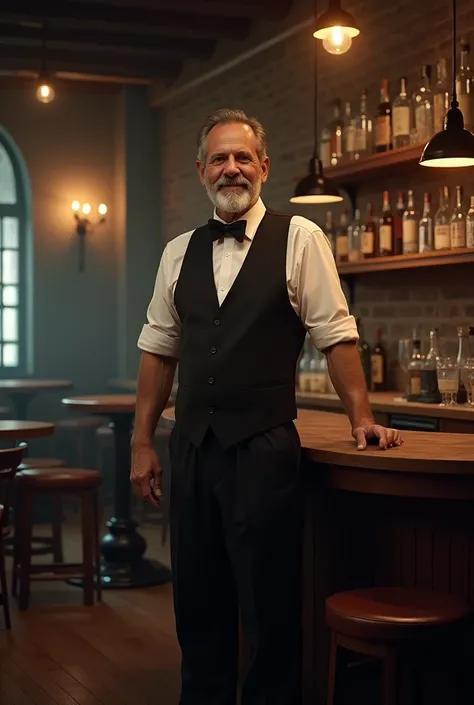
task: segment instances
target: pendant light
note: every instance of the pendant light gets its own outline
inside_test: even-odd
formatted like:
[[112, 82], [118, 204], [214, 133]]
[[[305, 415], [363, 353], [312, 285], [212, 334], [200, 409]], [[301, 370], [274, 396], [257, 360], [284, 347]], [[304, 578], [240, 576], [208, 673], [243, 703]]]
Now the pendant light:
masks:
[[[296, 187], [294, 195], [289, 202], [300, 204], [316, 204], [333, 203], [342, 201], [343, 199], [335, 185], [331, 181], [324, 177], [322, 163], [319, 157], [318, 148], [317, 105], [317, 60], [318, 44], [314, 43], [314, 150], [313, 155], [309, 161], [309, 174], [299, 181]], [[315, 0], [315, 16], [317, 16], [317, 0]]]
[[54, 100], [56, 93], [51, 81], [50, 76], [46, 69], [47, 59], [47, 39], [46, 37], [47, 29], [46, 22], [43, 26], [42, 44], [41, 67], [41, 72], [38, 78], [36, 86], [36, 99], [43, 104], [48, 104]]
[[474, 166], [474, 134], [464, 128], [464, 119], [458, 103], [456, 91], [456, 0], [453, 0], [452, 6], [453, 16], [453, 54], [452, 58], [453, 64], [453, 89], [451, 106], [445, 118], [445, 129], [435, 134], [425, 147], [420, 159], [420, 164], [429, 167], [461, 167]]
[[335, 55], [346, 53], [350, 48], [352, 44], [352, 39], [361, 33], [354, 18], [350, 13], [342, 9], [340, 0], [329, 0], [328, 10], [321, 15], [317, 20], [315, 30], [313, 36], [318, 39], [322, 40], [324, 49], [330, 53]]

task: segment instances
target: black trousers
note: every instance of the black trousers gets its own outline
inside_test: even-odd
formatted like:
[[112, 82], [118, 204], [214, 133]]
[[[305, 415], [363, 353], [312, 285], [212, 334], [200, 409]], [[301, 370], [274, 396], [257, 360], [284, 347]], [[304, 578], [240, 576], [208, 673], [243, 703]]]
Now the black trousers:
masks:
[[182, 688], [180, 705], [235, 705], [237, 694], [239, 609], [243, 629], [251, 650], [251, 658], [241, 690], [241, 705], [301, 705], [302, 504], [300, 486], [300, 441], [293, 422], [267, 431], [224, 451], [210, 430], [199, 448], [191, 444], [175, 425], [170, 442], [171, 466], [171, 550], [177, 634], [182, 652]]

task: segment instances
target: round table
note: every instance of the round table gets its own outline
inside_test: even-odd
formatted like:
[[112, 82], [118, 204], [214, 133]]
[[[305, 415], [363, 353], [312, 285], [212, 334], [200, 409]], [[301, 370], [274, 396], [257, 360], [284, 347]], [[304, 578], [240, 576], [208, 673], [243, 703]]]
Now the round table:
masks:
[[38, 438], [53, 435], [54, 431], [54, 423], [18, 420], [0, 420], [0, 439], [24, 440], [28, 438]]
[[[356, 588], [378, 586], [397, 586], [450, 593], [469, 600], [474, 610], [474, 434], [454, 434], [406, 431], [402, 433], [405, 445], [382, 451], [376, 445], [358, 452], [346, 415], [299, 409], [296, 424], [303, 450], [304, 511], [303, 611], [303, 705], [323, 705], [326, 701], [329, 646], [329, 636], [325, 619], [325, 599], [334, 592]], [[171, 427], [174, 422], [174, 408], [164, 410], [161, 422]], [[453, 701], [452, 697], [442, 691], [430, 701], [433, 705]]]
[[131, 588], [151, 586], [167, 582], [172, 578], [168, 568], [157, 561], [148, 560], [144, 556], [147, 545], [145, 540], [137, 531], [138, 524], [131, 516], [131, 491], [130, 480], [131, 454], [130, 441], [135, 408], [135, 395], [105, 395], [64, 398], [62, 402], [65, 407], [72, 410], [105, 416], [110, 419], [114, 436], [115, 456], [115, 480], [114, 515], [107, 523], [108, 533], [101, 539], [102, 564], [101, 571], [103, 588]]
[[13, 415], [19, 419], [26, 420], [28, 413], [28, 406], [32, 399], [40, 392], [67, 389], [73, 386], [72, 381], [68, 380], [40, 379], [26, 378], [24, 379], [4, 379], [0, 380], [0, 392], [4, 392], [9, 398], [13, 407]]

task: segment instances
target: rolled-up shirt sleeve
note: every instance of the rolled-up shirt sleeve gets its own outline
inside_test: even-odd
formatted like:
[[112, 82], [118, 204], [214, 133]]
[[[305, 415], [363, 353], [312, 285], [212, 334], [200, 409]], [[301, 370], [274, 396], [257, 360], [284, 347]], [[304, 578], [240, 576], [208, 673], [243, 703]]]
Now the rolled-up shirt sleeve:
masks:
[[169, 247], [167, 246], [164, 251], [159, 265], [152, 297], [147, 312], [147, 322], [143, 327], [138, 340], [138, 347], [143, 351], [165, 356], [178, 358], [181, 323], [174, 304], [171, 276], [171, 265], [169, 255]]
[[294, 305], [316, 348], [323, 350], [341, 342], [357, 341], [358, 337], [357, 326], [354, 317], [350, 315], [346, 298], [342, 289], [333, 255], [328, 241], [322, 230], [310, 221], [305, 221], [314, 227], [299, 227], [299, 234], [293, 241], [294, 252], [292, 272], [289, 289], [294, 300]]

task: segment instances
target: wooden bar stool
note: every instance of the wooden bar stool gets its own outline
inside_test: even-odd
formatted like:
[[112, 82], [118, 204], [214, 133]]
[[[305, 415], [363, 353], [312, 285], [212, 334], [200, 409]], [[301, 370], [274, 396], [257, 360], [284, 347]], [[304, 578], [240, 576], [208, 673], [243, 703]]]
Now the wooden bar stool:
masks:
[[386, 588], [382, 587], [356, 590], [334, 594], [326, 600], [326, 620], [331, 630], [331, 642], [327, 705], [336, 705], [336, 689], [339, 646], [357, 654], [361, 654], [379, 659], [383, 662], [383, 705], [396, 705], [400, 702], [401, 674], [413, 675], [424, 659], [426, 663], [435, 658], [442, 658], [440, 668], [446, 668], [447, 660], [459, 654], [456, 667], [461, 667], [466, 653], [465, 645], [472, 626], [472, 614], [468, 603], [453, 596], [400, 588]]
[[9, 511], [11, 504], [15, 474], [23, 456], [23, 448], [10, 449], [0, 450], [0, 603], [3, 607], [4, 619], [5, 625], [7, 629], [11, 628], [7, 583], [6, 578], [5, 560], [4, 539], [9, 533], [10, 528], [9, 523]]
[[[101, 599], [98, 511], [98, 490], [100, 483], [100, 475], [97, 471], [73, 468], [57, 469], [46, 469], [31, 468], [22, 470], [16, 474], [15, 485], [18, 501], [18, 514], [16, 524], [14, 548], [14, 571], [12, 583], [12, 595], [16, 594], [19, 581], [19, 610], [28, 609], [31, 580], [63, 580], [74, 578], [83, 580], [85, 605], [92, 605], [94, 601], [94, 588], [97, 592], [97, 600]], [[83, 562], [79, 564], [70, 564], [62, 562], [54, 562], [50, 564], [31, 565], [32, 519], [32, 510], [34, 501], [40, 494], [57, 495], [75, 495], [81, 500]], [[94, 571], [96, 579], [94, 586]]]

